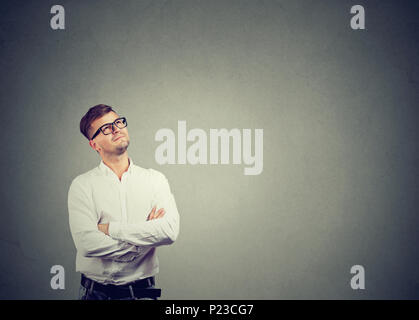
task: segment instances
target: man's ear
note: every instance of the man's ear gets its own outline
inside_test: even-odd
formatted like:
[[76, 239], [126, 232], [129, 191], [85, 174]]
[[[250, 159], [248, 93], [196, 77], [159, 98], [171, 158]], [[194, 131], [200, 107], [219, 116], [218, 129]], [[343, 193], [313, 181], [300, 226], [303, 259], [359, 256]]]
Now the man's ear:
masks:
[[99, 147], [98, 146], [93, 140], [89, 140], [89, 144], [91, 148], [98, 152]]

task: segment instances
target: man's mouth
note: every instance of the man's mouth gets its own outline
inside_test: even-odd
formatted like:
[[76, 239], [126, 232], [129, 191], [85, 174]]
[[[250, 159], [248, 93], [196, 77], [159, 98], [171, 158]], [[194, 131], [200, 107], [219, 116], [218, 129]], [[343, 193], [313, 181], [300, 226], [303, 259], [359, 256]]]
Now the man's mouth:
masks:
[[122, 136], [119, 136], [115, 139], [112, 141], [116, 141], [125, 136], [120, 135]]

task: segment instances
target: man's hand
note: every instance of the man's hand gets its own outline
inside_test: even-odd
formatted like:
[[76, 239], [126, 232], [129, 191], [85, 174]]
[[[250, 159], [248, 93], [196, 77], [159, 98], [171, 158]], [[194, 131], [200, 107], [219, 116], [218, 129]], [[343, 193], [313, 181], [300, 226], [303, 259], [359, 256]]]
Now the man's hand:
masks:
[[105, 223], [107, 224], [98, 224], [98, 230], [102, 232], [107, 235], [109, 235], [109, 223]]
[[156, 206], [154, 206], [147, 219], [147, 221], [160, 218], [164, 216], [165, 212], [164, 208], [159, 209], [156, 214]]

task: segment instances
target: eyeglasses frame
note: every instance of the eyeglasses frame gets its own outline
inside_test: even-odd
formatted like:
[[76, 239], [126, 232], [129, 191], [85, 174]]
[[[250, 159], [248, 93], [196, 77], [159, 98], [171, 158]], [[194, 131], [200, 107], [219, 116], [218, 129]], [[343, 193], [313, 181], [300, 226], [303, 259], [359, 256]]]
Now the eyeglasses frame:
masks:
[[[97, 130], [90, 140], [93, 140], [101, 131], [104, 135], [108, 135], [111, 134], [114, 130], [114, 126], [119, 129], [123, 129], [123, 128], [127, 127], [128, 124], [126, 119], [125, 117], [121, 117], [116, 119], [115, 120], [115, 121], [111, 123], [106, 123], [104, 124], [100, 127]], [[103, 128], [108, 125], [112, 125], [112, 132], [107, 134], [103, 132]], [[116, 125], [116, 122], [119, 120], [124, 120], [125, 122], [125, 126], [121, 128]]]

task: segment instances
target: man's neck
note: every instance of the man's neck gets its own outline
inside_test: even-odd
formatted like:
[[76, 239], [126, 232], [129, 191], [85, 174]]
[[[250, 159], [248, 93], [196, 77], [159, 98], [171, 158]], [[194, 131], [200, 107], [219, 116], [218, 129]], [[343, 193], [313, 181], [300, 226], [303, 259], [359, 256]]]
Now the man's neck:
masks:
[[120, 181], [121, 180], [123, 173], [127, 171], [130, 165], [129, 160], [128, 154], [129, 153], [125, 152], [121, 155], [104, 156], [103, 155], [102, 160], [106, 166], [107, 165], [118, 177]]

